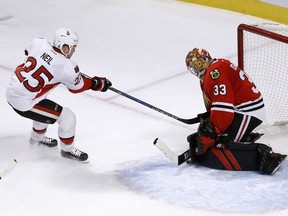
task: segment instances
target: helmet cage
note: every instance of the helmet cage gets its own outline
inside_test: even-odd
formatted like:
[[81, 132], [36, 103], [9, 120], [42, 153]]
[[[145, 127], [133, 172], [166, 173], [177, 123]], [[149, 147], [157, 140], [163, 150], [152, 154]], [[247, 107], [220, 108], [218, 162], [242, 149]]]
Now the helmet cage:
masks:
[[201, 49], [195, 48], [187, 54], [186, 59], [186, 64], [187, 68], [191, 73], [199, 78], [204, 75], [205, 72], [208, 67], [210, 60], [212, 59], [208, 51]]

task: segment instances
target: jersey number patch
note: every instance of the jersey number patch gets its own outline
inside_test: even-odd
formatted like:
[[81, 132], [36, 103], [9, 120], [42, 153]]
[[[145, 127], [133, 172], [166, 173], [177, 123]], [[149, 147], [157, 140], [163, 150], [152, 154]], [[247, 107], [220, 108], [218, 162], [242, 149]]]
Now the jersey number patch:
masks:
[[246, 77], [250, 83], [253, 84], [253, 87], [251, 88], [252, 90], [255, 94], [259, 93], [259, 91], [251, 80], [244, 72], [244, 71], [241, 70], [239, 73], [239, 76], [242, 81], [245, 81]]
[[226, 90], [226, 85], [225, 84], [221, 84], [219, 85], [215, 85], [214, 88], [214, 94], [215, 96], [220, 95], [226, 95], [227, 91]]
[[31, 78], [32, 78], [37, 81], [37, 84], [35, 86], [31, 86], [28, 79], [22, 76], [22, 72], [28, 73], [35, 69], [37, 63], [36, 59], [32, 57], [28, 57], [25, 64], [30, 65], [27, 67], [23, 64], [17, 67], [15, 72], [17, 77], [21, 83], [25, 86], [25, 88], [31, 92], [37, 92], [41, 90], [45, 84], [45, 81], [42, 75], [48, 79], [49, 81], [53, 79], [53, 76], [43, 65], [41, 66], [31, 74]]

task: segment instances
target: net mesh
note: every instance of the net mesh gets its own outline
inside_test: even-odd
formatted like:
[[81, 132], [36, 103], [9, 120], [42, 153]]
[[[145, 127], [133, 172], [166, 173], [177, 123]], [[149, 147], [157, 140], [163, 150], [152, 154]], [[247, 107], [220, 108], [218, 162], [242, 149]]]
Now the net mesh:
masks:
[[266, 124], [271, 125], [288, 123], [288, 26], [271, 24], [260, 24], [254, 25], [258, 28], [282, 35], [287, 37], [287, 41], [283, 42], [260, 35], [257, 32], [243, 31], [243, 68], [245, 71], [252, 79], [262, 94], [264, 99], [266, 110], [267, 120]]

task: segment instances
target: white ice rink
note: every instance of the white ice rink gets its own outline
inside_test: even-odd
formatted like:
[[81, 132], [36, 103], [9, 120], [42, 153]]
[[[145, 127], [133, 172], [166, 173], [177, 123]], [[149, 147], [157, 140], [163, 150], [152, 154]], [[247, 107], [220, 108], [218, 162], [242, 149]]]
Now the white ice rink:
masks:
[[[206, 216], [233, 215], [237, 216], [248, 215], [283, 216], [288, 214], [288, 165], [286, 160], [274, 176], [262, 176], [255, 172], [238, 172], [220, 171], [184, 164], [178, 167], [172, 164], [153, 144], [154, 139], [159, 137], [176, 152], [182, 152], [189, 148], [185, 138], [196, 130], [198, 125], [187, 125], [110, 91], [105, 93], [88, 91], [81, 94], [73, 95], [62, 85], [49, 95], [50, 99], [73, 110], [77, 117], [76, 146], [89, 154], [89, 164], [83, 164], [61, 158], [59, 148], [55, 150], [29, 145], [31, 121], [18, 116], [7, 103], [5, 97], [5, 89], [14, 70], [24, 59], [24, 48], [29, 41], [36, 37], [44, 37], [52, 41], [54, 30], [61, 26], [73, 28], [80, 36], [80, 43], [73, 58], [78, 64], [82, 72], [90, 75], [107, 76], [116, 88], [182, 118], [192, 118], [204, 110], [198, 79], [186, 71], [185, 60], [186, 54], [195, 47], [207, 48], [213, 57], [223, 57], [237, 63], [236, 27], [241, 23], [249, 24], [266, 21], [254, 17], [227, 11], [169, 0], [26, 0], [0, 0], [0, 18], [10, 15], [10, 19], [0, 21], [0, 102], [1, 112], [0, 135], [0, 171], [6, 166], [9, 160], [16, 158], [19, 164], [11, 173], [0, 181], [0, 216], [116, 216], [172, 216], [197, 215]], [[263, 128], [264, 136], [260, 141], [270, 144], [275, 151], [287, 154], [288, 127]], [[49, 127], [47, 135], [57, 138], [57, 124]]]

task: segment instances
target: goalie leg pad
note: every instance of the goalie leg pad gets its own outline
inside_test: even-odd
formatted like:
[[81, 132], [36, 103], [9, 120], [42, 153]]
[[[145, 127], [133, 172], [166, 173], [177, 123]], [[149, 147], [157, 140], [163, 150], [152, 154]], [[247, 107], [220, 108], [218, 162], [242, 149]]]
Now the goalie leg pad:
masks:
[[214, 147], [207, 151], [205, 155], [197, 156], [197, 160], [198, 164], [211, 168], [215, 169], [226, 170], [258, 171], [263, 155], [259, 149], [262, 149], [262, 151], [271, 149], [270, 147], [264, 144], [257, 143], [251, 144], [247, 144], [231, 143], [224, 148], [220, 148]]

